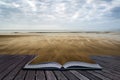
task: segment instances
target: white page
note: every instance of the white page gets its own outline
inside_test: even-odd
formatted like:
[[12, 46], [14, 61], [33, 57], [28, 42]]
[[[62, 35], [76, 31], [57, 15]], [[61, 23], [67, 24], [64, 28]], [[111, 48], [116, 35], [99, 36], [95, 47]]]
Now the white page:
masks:
[[34, 69], [47, 68], [61, 68], [63, 66], [61, 64], [54, 62], [45, 62], [47, 63], [34, 64], [26, 64], [24, 67], [24, 69]]
[[102, 67], [98, 64], [89, 63], [76, 61], [70, 61], [72, 62], [68, 62], [63, 65], [64, 68], [72, 67], [76, 66], [80, 67], [78, 66], [83, 67], [92, 68], [96, 68], [101, 69]]

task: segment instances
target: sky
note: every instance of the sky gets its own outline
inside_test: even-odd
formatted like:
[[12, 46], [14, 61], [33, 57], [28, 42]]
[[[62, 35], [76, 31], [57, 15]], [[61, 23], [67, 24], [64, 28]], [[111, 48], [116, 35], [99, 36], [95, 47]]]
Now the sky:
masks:
[[109, 31], [120, 30], [120, 0], [0, 0], [0, 30], [68, 30], [87, 31]]

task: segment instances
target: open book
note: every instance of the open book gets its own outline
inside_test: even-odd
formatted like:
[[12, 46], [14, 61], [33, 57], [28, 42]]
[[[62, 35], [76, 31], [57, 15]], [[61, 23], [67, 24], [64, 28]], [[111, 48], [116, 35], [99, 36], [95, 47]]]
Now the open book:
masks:
[[56, 61], [58, 62], [54, 61], [55, 62], [51, 61], [45, 61], [47, 62], [43, 61], [42, 62], [38, 59], [40, 59], [40, 57], [37, 57], [35, 58], [29, 62], [24, 66], [24, 69], [56, 69], [65, 70], [69, 69], [67, 70], [71, 69], [69, 70], [74, 69], [83, 69], [83, 70], [87, 69], [88, 70], [92, 69], [95, 70], [93, 69], [97, 70], [95, 69], [100, 70], [103, 68], [98, 64], [97, 64], [93, 61], [87, 61], [85, 62], [84, 60], [84, 62], [80, 60], [79, 62], [78, 60], [65, 62], [60, 64], [60, 62]]

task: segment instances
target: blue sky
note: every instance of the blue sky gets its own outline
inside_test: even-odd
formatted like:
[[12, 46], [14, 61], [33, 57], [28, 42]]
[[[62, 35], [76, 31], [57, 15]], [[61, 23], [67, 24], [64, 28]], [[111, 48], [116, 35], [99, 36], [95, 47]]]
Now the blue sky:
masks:
[[71, 30], [90, 31], [103, 31], [116, 30], [120, 30], [120, 0], [0, 0], [0, 30], [17, 30], [21, 29], [26, 30]]

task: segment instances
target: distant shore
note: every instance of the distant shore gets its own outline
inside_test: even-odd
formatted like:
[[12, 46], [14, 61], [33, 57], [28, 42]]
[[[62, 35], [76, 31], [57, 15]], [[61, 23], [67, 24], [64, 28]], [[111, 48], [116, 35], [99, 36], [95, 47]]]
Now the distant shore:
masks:
[[57, 32], [53, 31], [55, 32], [42, 31], [44, 32], [0, 32], [0, 35], [38, 35], [42, 33], [44, 34], [51, 33], [61, 33], [59, 34], [68, 33], [72, 33], [70, 34], [75, 33], [89, 33], [102, 34], [100, 33], [104, 34], [108, 34], [106, 33], [113, 34], [120, 34], [120, 32], [108, 32], [110, 31], [106, 32], [102, 32], [92, 31], [88, 32], [90, 31], [86, 32], [77, 32], [73, 31], [69, 32], [71, 31], [65, 32], [67, 31], [63, 32], [65, 31], [59, 32], [55, 31]]

